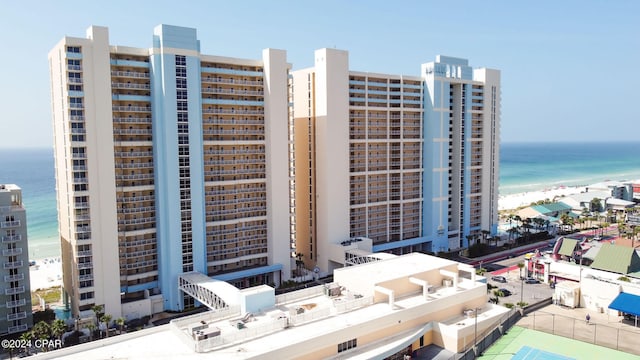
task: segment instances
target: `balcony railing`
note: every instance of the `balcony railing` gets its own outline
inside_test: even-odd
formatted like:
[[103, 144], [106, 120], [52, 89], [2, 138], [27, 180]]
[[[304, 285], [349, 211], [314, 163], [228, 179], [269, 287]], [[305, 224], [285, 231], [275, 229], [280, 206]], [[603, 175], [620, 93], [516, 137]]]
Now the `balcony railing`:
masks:
[[205, 114], [242, 114], [257, 115], [261, 115], [265, 114], [263, 109], [257, 110], [243, 110], [237, 109], [239, 110], [224, 108], [220, 108], [210, 109], [209, 108], [201, 110]]
[[28, 328], [26, 324], [20, 324], [22, 325], [13, 326], [8, 328], [8, 333], [14, 333], [26, 331]]
[[20, 274], [10, 275], [6, 275], [4, 276], [4, 280], [5, 282], [16, 281], [24, 280], [24, 274], [22, 273], [18, 273]]
[[135, 106], [114, 106], [113, 105], [112, 110], [118, 112], [151, 112], [151, 107]]
[[153, 152], [151, 151], [134, 151], [130, 152], [115, 152], [114, 155], [118, 157], [149, 157], [153, 156]]
[[113, 89], [141, 89], [146, 90], [150, 89], [150, 85], [148, 84], [127, 83], [113, 83], [111, 84]]
[[25, 286], [17, 286], [19, 287], [7, 288], [5, 290], [5, 295], [11, 295], [23, 293], [25, 292]]
[[82, 269], [91, 268], [93, 267], [92, 262], [87, 262], [83, 263], [78, 263], [77, 265], [78, 269]]
[[21, 248], [17, 248], [13, 249], [6, 249], [2, 250], [2, 255], [4, 256], [8, 256], [19, 255], [23, 253], [23, 249]]
[[113, 118], [113, 122], [116, 123], [126, 123], [145, 124], [151, 124], [152, 122], [151, 118], [145, 117], [129, 117], [123, 118], [119, 117], [121, 118]]
[[123, 77], [142, 78], [148, 78], [150, 77], [149, 73], [142, 72], [124, 71], [111, 71], [111, 76]]
[[22, 311], [24, 312], [20, 312], [12, 314], [7, 314], [7, 321], [11, 321], [18, 320], [26, 318], [26, 312]]
[[2, 236], [2, 242], [5, 243], [11, 243], [21, 241], [22, 239], [21, 235], [13, 235], [9, 236]]
[[8, 221], [0, 222], [0, 228], [5, 228], [18, 227], [20, 226], [20, 222], [19, 220], [15, 220], [13, 221]]
[[7, 301], [6, 303], [6, 307], [8, 308], [12, 308], [22, 306], [26, 304], [26, 300], [25, 299], [21, 299], [19, 300], [11, 301]]
[[19, 268], [23, 266], [23, 261], [19, 260], [21, 261], [7, 262], [6, 261], [3, 265], [4, 269], [12, 269]]
[[256, 85], [260, 86], [263, 85], [263, 81], [254, 81], [235, 79], [211, 77], [202, 77], [202, 81], [204, 82], [219, 83], [234, 84], [251, 85]]

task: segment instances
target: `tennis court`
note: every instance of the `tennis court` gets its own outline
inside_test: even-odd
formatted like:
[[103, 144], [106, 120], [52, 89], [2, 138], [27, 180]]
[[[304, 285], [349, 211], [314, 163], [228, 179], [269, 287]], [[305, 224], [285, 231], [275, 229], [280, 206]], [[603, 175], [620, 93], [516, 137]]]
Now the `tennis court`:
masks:
[[638, 356], [599, 346], [547, 333], [514, 326], [504, 336], [485, 351], [478, 359], [487, 360], [548, 360], [571, 360], [575, 359], [584, 360], [616, 359], [617, 360], [636, 360], [640, 359]]

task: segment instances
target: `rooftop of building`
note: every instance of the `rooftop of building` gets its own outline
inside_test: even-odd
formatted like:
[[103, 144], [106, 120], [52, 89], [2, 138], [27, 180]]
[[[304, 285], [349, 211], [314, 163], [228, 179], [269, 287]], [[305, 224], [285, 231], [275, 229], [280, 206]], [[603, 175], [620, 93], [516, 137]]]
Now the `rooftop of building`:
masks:
[[[300, 355], [313, 350], [331, 347], [338, 343], [336, 339], [363, 331], [375, 331], [375, 326], [387, 327], [388, 320], [397, 323], [410, 321], [425, 314], [437, 314], [441, 309], [464, 304], [471, 299], [479, 299], [485, 304], [474, 319], [458, 312], [438, 321], [439, 329], [452, 328], [446, 331], [472, 331], [475, 324], [486, 327], [508, 310], [503, 307], [486, 304], [486, 284], [476, 277], [473, 268], [448, 260], [422, 254], [410, 254], [337, 270], [338, 277], [342, 282], [317, 286], [276, 296], [274, 305], [249, 312], [240, 311], [237, 307], [229, 307], [174, 320], [169, 325], [161, 326], [141, 336], [127, 336], [116, 342], [108, 339], [103, 344], [91, 347], [87, 344], [64, 350], [67, 358], [92, 358], [97, 355], [103, 358], [187, 358], [196, 359], [213, 356], [217, 359], [262, 358], [284, 351]], [[369, 358], [387, 349], [391, 352], [408, 342], [414, 341], [434, 325], [429, 322], [412, 325], [391, 337], [381, 339], [372, 343], [359, 343], [357, 350], [349, 355]], [[371, 294], [363, 294], [361, 290], [370, 288], [373, 293], [382, 287], [393, 288], [395, 283], [397, 297], [377, 298]], [[266, 290], [262, 287], [255, 290], [242, 290], [246, 296], [263, 296]], [[350, 288], [359, 280], [372, 279], [357, 290]], [[421, 278], [421, 285], [406, 285], [415, 280]], [[202, 287], [215, 290], [219, 284]], [[459, 278], [457, 268], [463, 276]]]

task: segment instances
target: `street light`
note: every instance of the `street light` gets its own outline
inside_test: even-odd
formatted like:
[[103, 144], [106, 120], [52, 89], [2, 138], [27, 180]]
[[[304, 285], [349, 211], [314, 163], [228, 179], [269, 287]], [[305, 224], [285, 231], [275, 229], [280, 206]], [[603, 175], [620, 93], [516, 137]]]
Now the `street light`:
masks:
[[474, 308], [475, 315], [474, 318], [474, 353], [477, 357], [476, 350], [477, 352], [477, 326], [478, 310], [480, 310], [480, 308], [476, 308], [478, 307]]

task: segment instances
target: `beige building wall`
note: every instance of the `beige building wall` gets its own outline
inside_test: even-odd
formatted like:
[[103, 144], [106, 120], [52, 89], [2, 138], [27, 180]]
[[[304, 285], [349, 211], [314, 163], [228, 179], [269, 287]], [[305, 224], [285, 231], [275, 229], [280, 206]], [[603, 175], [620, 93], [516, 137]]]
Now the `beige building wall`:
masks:
[[492, 224], [498, 224], [498, 202], [499, 170], [500, 154], [499, 147], [500, 141], [501, 105], [501, 80], [500, 71], [492, 69], [483, 68], [474, 70], [474, 80], [483, 83], [484, 91], [483, 103], [484, 104], [482, 134], [483, 144], [482, 155], [486, 162], [482, 167], [482, 187], [481, 191], [483, 195], [481, 204], [484, 214], [481, 225], [483, 229], [492, 230]]
[[267, 236], [268, 250], [271, 264], [278, 263], [283, 265], [282, 280], [288, 280], [291, 273], [291, 256], [289, 217], [289, 201], [290, 195], [288, 177], [288, 126], [289, 120], [288, 97], [288, 77], [290, 65], [286, 61], [286, 54], [285, 50], [265, 49], [263, 53], [265, 80], [264, 96], [265, 110], [265, 136], [267, 140], [265, 146], [266, 163], [267, 225]]
[[295, 203], [295, 232], [295, 252], [301, 254], [306, 268], [311, 270], [316, 264], [318, 247], [317, 246], [317, 237], [315, 224], [316, 220], [315, 181], [315, 155], [316, 151], [315, 132], [316, 119], [315, 106], [315, 71], [311, 69], [293, 71], [293, 90], [294, 106], [293, 113], [294, 129]]
[[[65, 38], [49, 54], [51, 72], [53, 125], [54, 131], [56, 174], [60, 235], [63, 242], [63, 260], [67, 265], [64, 274], [65, 291], [73, 294], [72, 310], [75, 315], [82, 311], [86, 315], [91, 314], [91, 305], [104, 305], [105, 311], [117, 318], [121, 315], [120, 301], [119, 264], [115, 195], [112, 125], [111, 93], [108, 32], [106, 28], [93, 26], [87, 32], [87, 39]], [[72, 57], [67, 54], [67, 46], [82, 46], [82, 56], [81, 60], [83, 103], [81, 107], [74, 107], [69, 104], [69, 79], [66, 72], [68, 59]], [[74, 179], [74, 160], [86, 160], [83, 173], [92, 184], [86, 191], [77, 191], [74, 185], [83, 183], [82, 179]], [[84, 109], [84, 131], [77, 132], [70, 127], [71, 116], [65, 109]], [[93, 286], [80, 288], [79, 270], [92, 268]], [[72, 141], [71, 134], [85, 133], [85, 141]], [[72, 148], [84, 149], [84, 155], [72, 154]], [[89, 239], [78, 239], [79, 234], [87, 234], [91, 234]], [[90, 213], [84, 211], [90, 206]], [[80, 197], [83, 201], [75, 201]]]
[[326, 94], [326, 96], [316, 96], [315, 101], [316, 125], [316, 135], [315, 139], [316, 149], [315, 186], [317, 246], [318, 246], [316, 263], [323, 271], [331, 271], [334, 265], [330, 263], [328, 258], [329, 244], [342, 242], [349, 237], [349, 160], [347, 155], [349, 147], [348, 104], [348, 52], [332, 49], [322, 49], [315, 52], [315, 78], [316, 92]]

